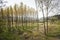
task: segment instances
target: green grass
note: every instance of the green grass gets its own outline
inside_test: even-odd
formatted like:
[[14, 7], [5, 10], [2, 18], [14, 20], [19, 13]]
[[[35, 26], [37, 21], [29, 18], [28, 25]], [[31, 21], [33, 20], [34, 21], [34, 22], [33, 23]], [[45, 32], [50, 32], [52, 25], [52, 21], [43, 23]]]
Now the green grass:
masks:
[[[33, 34], [43, 35], [41, 34], [37, 34], [40, 32], [35, 32], [33, 33], [32, 29], [36, 28], [37, 27], [37, 23], [31, 24], [33, 23], [30, 24], [29, 22], [27, 25], [25, 24], [22, 26], [18, 26], [8, 27], [2, 26], [4, 27], [0, 27], [0, 40], [25, 40], [25, 36], [30, 37], [28, 38], [32, 37], [33, 36], [35, 39], [35, 35]], [[59, 38], [60, 36], [60, 23], [58, 21], [57, 23], [51, 24], [49, 24], [49, 30], [47, 31], [49, 31], [47, 35], [48, 38], [50, 39], [54, 37], [55, 39], [55, 37]], [[41, 39], [44, 37], [39, 36], [37, 37], [41, 37]], [[40, 25], [42, 25], [41, 23]], [[23, 28], [24, 26], [24, 30]], [[25, 35], [25, 33], [26, 33], [26, 34]], [[31, 35], [32, 35], [32, 36], [31, 36]]]
[[[27, 35], [32, 35], [31, 33], [32, 33], [32, 29], [33, 29], [38, 26], [34, 24], [31, 24], [31, 26], [28, 23], [27, 26], [26, 25], [23, 25], [23, 26], [13, 26], [13, 27], [11, 27], [9, 26], [8, 28], [7, 26], [3, 26], [3, 25], [0, 27], [0, 40], [26, 40], [24, 39], [25, 37], [23, 36], [26, 35], [27, 36]], [[27, 33], [27, 35], [23, 33]], [[24, 30], [23, 27], [24, 27]], [[24, 35], [23, 35], [24, 34]]]
[[49, 25], [49, 29], [48, 34], [47, 34], [49, 38], [51, 37], [60, 38], [60, 22], [56, 22], [54, 23]]

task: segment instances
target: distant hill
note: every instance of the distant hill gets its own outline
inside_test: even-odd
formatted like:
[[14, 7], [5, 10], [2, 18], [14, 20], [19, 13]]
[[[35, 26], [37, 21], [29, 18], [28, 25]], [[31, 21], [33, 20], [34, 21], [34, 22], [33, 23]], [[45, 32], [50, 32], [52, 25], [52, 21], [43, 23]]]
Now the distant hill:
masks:
[[[48, 20], [60, 20], [60, 15], [56, 15], [52, 16], [50, 16], [49, 15]], [[38, 20], [43, 21], [43, 17]], [[46, 18], [45, 16], [45, 22], [46, 20], [47, 16]]]
[[60, 20], [60, 15], [55, 15], [48, 18], [49, 19]]

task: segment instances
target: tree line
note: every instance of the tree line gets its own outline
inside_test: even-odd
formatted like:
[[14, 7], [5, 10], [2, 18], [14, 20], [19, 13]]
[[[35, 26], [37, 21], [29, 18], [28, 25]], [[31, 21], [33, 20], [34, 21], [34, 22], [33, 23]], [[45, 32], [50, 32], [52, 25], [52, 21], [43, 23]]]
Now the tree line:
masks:
[[[3, 24], [7, 25], [8, 26], [13, 26], [15, 24], [16, 27], [19, 23], [22, 23], [22, 27], [24, 22], [25, 23], [28, 24], [26, 23], [30, 22], [34, 23], [34, 21], [37, 22], [37, 18], [36, 20], [37, 16], [37, 13], [36, 12], [38, 11], [33, 8], [28, 7], [30, 6], [24, 5], [21, 1], [20, 5], [19, 7], [16, 3], [12, 8], [12, 6], [5, 8], [1, 8], [0, 13], [0, 19], [1, 17], [0, 22], [3, 22], [1, 23], [0, 24], [4, 25]], [[6, 23], [4, 23], [4, 22], [5, 22]]]

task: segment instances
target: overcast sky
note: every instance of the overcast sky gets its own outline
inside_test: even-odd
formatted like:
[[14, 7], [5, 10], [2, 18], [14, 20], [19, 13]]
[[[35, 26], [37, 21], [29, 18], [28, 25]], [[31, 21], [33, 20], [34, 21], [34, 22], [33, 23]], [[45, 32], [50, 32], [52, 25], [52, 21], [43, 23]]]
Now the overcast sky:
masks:
[[[14, 4], [16, 4], [20, 5], [21, 1], [22, 2], [28, 6], [36, 9], [35, 1], [33, 0], [7, 0], [8, 3], [5, 5], [10, 6], [14, 6]], [[38, 13], [40, 19], [42, 17], [42, 13], [40, 13], [42, 12]], [[51, 13], [48, 15], [52, 16], [50, 15], [55, 15]]]
[[[28, 6], [33, 8], [36, 9], [35, 1], [33, 0], [7, 0], [8, 4], [7, 2], [6, 6], [14, 6], [14, 4], [16, 4], [20, 5], [21, 1], [22, 2]], [[42, 16], [42, 14], [41, 13], [38, 14], [39, 16], [40, 19]]]
[[12, 6], [15, 4], [21, 5], [20, 4], [20, 2], [22, 2], [28, 6], [35, 8], [35, 4], [34, 0], [6, 0], [8, 1], [7, 6], [13, 5]]

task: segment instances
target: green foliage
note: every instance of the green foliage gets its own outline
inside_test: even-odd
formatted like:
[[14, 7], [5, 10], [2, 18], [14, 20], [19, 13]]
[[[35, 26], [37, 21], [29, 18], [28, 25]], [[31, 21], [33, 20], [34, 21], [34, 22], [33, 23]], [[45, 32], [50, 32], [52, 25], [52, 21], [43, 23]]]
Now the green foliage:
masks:
[[[23, 27], [25, 28], [24, 31], [22, 26], [19, 26], [15, 27], [17, 26], [9, 27], [11, 26], [7, 27], [9, 26], [4, 26], [0, 27], [0, 40], [21, 40], [19, 39], [24, 40], [25, 40], [25, 37], [27, 36], [27, 38], [31, 36], [33, 34], [29, 34], [32, 33], [31, 28], [32, 30], [35, 26], [32, 25], [32, 26], [26, 28], [26, 26]], [[24, 34], [25, 33], [26, 33], [28, 34]], [[26, 36], [25, 36], [23, 35], [27, 35]]]
[[23, 31], [13, 28], [11, 28], [10, 31], [8, 27], [6, 28], [7, 27], [3, 27], [1, 28], [0, 26], [0, 40], [20, 40], [20, 35], [23, 34]]

